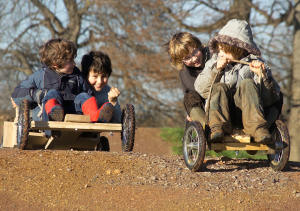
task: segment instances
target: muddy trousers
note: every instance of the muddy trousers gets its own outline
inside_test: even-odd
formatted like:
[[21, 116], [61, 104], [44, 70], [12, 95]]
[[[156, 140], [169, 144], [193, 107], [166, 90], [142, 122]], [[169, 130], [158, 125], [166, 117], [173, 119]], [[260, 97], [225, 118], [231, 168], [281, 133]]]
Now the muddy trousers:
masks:
[[195, 91], [190, 90], [184, 94], [184, 105], [187, 113], [191, 118], [194, 121], [199, 121], [202, 125], [203, 127], [205, 124], [205, 117], [204, 106], [204, 102], [205, 100]]
[[235, 107], [239, 108], [242, 113], [242, 121], [245, 133], [255, 137], [262, 130], [266, 130], [268, 127], [267, 121], [265, 119], [262, 106], [260, 101], [259, 90], [253, 80], [249, 79], [244, 79], [234, 93], [231, 93], [229, 87], [224, 83], [217, 83], [213, 85], [210, 103], [209, 116], [209, 126], [212, 128], [217, 127], [222, 128], [224, 132], [231, 133], [232, 128], [231, 121], [230, 108]]

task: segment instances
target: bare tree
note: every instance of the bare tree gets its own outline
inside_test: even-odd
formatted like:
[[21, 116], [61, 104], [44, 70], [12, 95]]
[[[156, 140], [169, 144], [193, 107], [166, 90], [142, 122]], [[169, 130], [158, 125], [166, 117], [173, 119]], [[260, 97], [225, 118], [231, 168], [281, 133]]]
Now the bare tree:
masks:
[[[6, 4], [2, 4], [3, 10], [1, 21], [2, 26], [0, 52], [1, 59], [0, 74], [11, 73], [10, 77], [16, 80], [8, 82], [11, 87], [19, 80], [32, 73], [41, 66], [38, 59], [38, 47], [45, 41], [51, 38], [59, 37], [74, 41], [79, 49], [79, 56], [91, 50], [102, 50], [111, 56], [114, 71], [110, 82], [122, 90], [121, 103], [133, 103], [136, 107], [137, 117], [140, 124], [147, 124], [152, 126], [169, 122], [180, 122], [178, 117], [183, 117], [181, 106], [177, 106], [181, 96], [178, 92], [177, 74], [169, 66], [169, 62], [163, 46], [167, 39], [167, 35], [174, 29], [172, 22], [161, 6], [162, 2], [158, 0], [150, 0], [107, 1], [93, 0], [89, 1], [69, 0], [48, 1], [40, 0], [31, 0], [25, 3], [13, 0]], [[5, 106], [9, 109], [8, 98], [10, 89], [3, 100]], [[1, 77], [5, 87], [6, 78]], [[77, 58], [78, 65], [81, 58]]]

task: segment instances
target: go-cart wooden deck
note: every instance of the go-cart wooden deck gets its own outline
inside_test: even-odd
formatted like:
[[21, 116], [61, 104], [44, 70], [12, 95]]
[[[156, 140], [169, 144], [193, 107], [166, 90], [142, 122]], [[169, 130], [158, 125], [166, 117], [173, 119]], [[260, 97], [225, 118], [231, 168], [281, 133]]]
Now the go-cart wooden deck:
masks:
[[[46, 149], [50, 147], [50, 144], [55, 144], [54, 148], [63, 149], [67, 146], [76, 144], [76, 146], [86, 147], [89, 149], [97, 143], [99, 138], [83, 138], [79, 136], [83, 132], [90, 132], [98, 134], [102, 132], [122, 132], [122, 124], [118, 123], [91, 123], [89, 117], [84, 115], [68, 114], [65, 117], [64, 122], [52, 121], [30, 121], [30, 131], [41, 131], [46, 130], [57, 131], [61, 131], [60, 137], [55, 139], [55, 141], [53, 137], [47, 138], [44, 132], [29, 132], [28, 148], [38, 148], [42, 146]], [[4, 122], [3, 133], [3, 147], [15, 147], [17, 144], [17, 121], [13, 122]]]
[[31, 121], [31, 129], [34, 130], [49, 130], [70, 131], [76, 131], [81, 132], [79, 131], [86, 132], [105, 132], [110, 131], [115, 132], [119, 132], [123, 129], [121, 124], [109, 123], [88, 123], [68, 122], [62, 122], [50, 121], [46, 122], [40, 121]]

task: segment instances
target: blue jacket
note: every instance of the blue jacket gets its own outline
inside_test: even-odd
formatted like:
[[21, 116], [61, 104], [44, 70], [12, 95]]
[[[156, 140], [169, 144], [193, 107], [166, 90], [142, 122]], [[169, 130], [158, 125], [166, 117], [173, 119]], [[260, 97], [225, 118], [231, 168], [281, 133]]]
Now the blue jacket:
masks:
[[26, 99], [33, 103], [37, 104], [41, 104], [43, 99], [46, 94], [48, 90], [53, 89], [58, 90], [62, 94], [63, 100], [68, 101], [74, 101], [75, 98], [79, 93], [84, 92], [91, 93], [91, 90], [87, 83], [83, 78], [79, 69], [76, 66], [72, 74], [60, 74], [44, 66], [41, 70], [35, 72], [26, 79], [21, 82], [14, 90], [12, 94], [12, 98], [17, 105], [20, 105], [23, 99]]

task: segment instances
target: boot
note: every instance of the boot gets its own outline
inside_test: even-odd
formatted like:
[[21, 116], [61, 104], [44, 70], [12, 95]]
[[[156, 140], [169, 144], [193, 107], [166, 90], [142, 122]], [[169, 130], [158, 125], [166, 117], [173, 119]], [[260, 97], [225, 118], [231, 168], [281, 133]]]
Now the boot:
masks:
[[49, 99], [45, 104], [45, 110], [48, 116], [49, 120], [58, 121], [63, 121], [64, 117], [64, 111], [62, 107], [57, 101], [57, 100], [53, 98], [54, 99]]
[[82, 110], [83, 114], [91, 116], [90, 117], [91, 122], [101, 122], [106, 123], [111, 121], [113, 114], [113, 112], [114, 108], [112, 104], [107, 102], [102, 105], [100, 109], [98, 109], [96, 99], [95, 97], [91, 97], [85, 101], [82, 105]]
[[262, 128], [260, 128], [255, 131], [254, 140], [257, 143], [261, 143], [270, 144], [272, 141], [272, 137], [268, 130], [269, 129]]
[[211, 130], [210, 138], [211, 142], [215, 143], [219, 143], [222, 142], [223, 136], [224, 138], [224, 133], [222, 129], [222, 127], [217, 126], [213, 126], [209, 129]]

